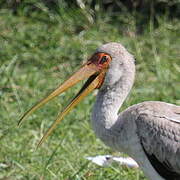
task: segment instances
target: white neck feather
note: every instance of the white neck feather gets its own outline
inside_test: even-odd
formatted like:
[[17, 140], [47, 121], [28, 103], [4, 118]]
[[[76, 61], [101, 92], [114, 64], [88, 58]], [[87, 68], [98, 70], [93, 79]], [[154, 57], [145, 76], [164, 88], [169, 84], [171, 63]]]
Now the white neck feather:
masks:
[[[115, 83], [109, 85], [109, 83], [105, 82], [104, 86], [102, 86], [98, 93], [95, 104], [93, 108], [92, 119], [92, 124], [93, 128], [98, 136], [101, 138], [103, 136], [103, 132], [101, 132], [101, 131], [110, 129], [115, 123], [117, 121], [118, 117], [118, 112], [123, 103], [131, 89], [134, 81], [135, 68], [134, 64], [130, 64], [125, 68], [123, 73], [119, 74], [120, 76]], [[108, 73], [106, 76], [107, 80], [109, 75]], [[117, 74], [112, 75], [117, 77]], [[115, 79], [114, 77], [111, 78]], [[115, 72], [116, 71], [112, 72], [115, 73]]]

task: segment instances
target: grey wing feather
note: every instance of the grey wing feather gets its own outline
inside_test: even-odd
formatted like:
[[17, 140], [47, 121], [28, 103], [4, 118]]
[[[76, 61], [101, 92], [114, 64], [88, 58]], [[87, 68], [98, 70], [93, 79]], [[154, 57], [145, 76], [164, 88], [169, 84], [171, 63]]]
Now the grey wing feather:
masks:
[[[144, 150], [154, 168], [161, 173], [164, 167], [168, 167], [170, 175], [174, 175], [175, 179], [180, 178], [180, 112], [180, 107], [178, 106], [160, 102], [146, 102], [139, 105], [137, 109], [138, 113], [138, 117], [136, 120], [138, 131], [137, 133], [138, 135]], [[159, 166], [156, 165], [159, 163]], [[168, 179], [170, 178], [165, 178]]]
[[178, 123], [180, 124], [180, 120], [173, 118], [164, 116], [164, 118], [165, 118], [173, 122]]

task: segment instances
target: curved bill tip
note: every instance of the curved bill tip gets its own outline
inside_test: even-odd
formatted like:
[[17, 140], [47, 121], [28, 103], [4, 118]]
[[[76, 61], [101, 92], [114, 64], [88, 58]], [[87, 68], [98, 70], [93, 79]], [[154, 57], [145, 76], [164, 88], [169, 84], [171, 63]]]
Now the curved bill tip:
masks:
[[97, 87], [99, 83], [99, 76], [97, 75], [93, 76], [91, 76], [87, 81], [80, 91], [79, 92], [75, 97], [64, 110], [61, 114], [59, 114], [57, 118], [50, 128], [48, 129], [42, 138], [39, 142], [37, 146], [37, 148], [43, 143], [52, 132], [58, 124], [59, 124], [66, 114], [70, 112], [81, 100], [96, 88], [97, 88]]
[[30, 109], [22, 116], [18, 122], [18, 126], [20, 126], [25, 119], [35, 111], [52, 99], [65, 91], [69, 88], [73, 86], [80, 81], [84, 79], [89, 77], [94, 74], [98, 71], [97, 67], [93, 64], [86, 64], [81, 68], [66, 81], [51, 93], [48, 96], [41, 100]]
[[25, 113], [20, 119], [18, 123], [18, 126], [20, 126], [25, 119], [35, 111], [52, 99], [68, 89], [69, 88], [78, 83], [78, 82], [87, 78], [89, 78], [85, 85], [71, 102], [57, 118], [56, 120], [44, 135], [38, 144], [37, 147], [38, 148], [50, 134], [57, 125], [70, 110], [75, 106], [88, 94], [94, 89], [98, 87], [99, 81], [101, 78], [99, 80], [99, 76], [102, 75], [102, 74], [99, 69], [95, 64], [91, 63], [88, 63], [84, 65], [66, 81], [51, 93], [48, 96], [41, 100]]

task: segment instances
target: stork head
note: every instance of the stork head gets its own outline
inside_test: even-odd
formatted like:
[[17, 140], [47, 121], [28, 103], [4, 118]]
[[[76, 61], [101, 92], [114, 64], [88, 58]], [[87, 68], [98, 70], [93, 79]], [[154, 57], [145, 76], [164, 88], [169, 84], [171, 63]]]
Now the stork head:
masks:
[[[22, 116], [18, 124], [20, 125], [25, 118], [26, 118], [36, 110], [45, 104], [52, 99], [65, 91], [69, 88], [76, 84], [80, 81], [85, 79], [88, 78], [88, 79], [84, 85], [80, 90], [78, 93], [72, 100], [67, 107], [63, 110], [61, 114], [59, 114], [56, 120], [52, 125], [46, 132], [40, 141], [38, 145], [38, 146], [42, 144], [43, 142], [50, 134], [57, 125], [69, 111], [79, 103], [84, 97], [95, 89], [107, 84], [110, 85], [115, 84], [122, 75], [124, 71], [125, 66], [127, 70], [127, 65], [131, 60], [132, 62], [132, 57], [121, 44], [117, 43], [107, 43], [98, 48], [95, 52], [87, 61], [82, 67], [71, 76], [61, 85], [48, 95], [48, 96], [41, 100], [37, 103]], [[126, 55], [126, 58], [122, 57]], [[106, 73], [108, 73], [107, 77]]]
[[[106, 73], [105, 79], [103, 83], [103, 86], [109, 86], [113, 87], [114, 83], [115, 84], [123, 77], [134, 76], [135, 67], [134, 63], [134, 59], [132, 55], [119, 43], [111, 42], [113, 43], [108, 43], [103, 45], [96, 50], [96, 53], [100, 53], [103, 52], [107, 54], [111, 57], [112, 61], [110, 63], [108, 67], [108, 71]], [[132, 80], [134, 79], [132, 78], [131, 78]]]

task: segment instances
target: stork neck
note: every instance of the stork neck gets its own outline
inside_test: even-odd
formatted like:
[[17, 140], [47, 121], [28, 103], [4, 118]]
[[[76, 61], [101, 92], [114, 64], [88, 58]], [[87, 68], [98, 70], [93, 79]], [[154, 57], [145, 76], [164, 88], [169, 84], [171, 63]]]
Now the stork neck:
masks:
[[134, 71], [132, 72], [133, 71], [129, 72], [126, 72], [125, 76], [123, 76], [112, 86], [110, 86], [106, 85], [99, 90], [95, 104], [93, 109], [92, 118], [92, 124], [96, 132], [98, 129], [103, 127], [106, 129], [110, 129], [118, 119], [118, 112], [123, 103], [131, 89], [133, 84], [134, 78]]

